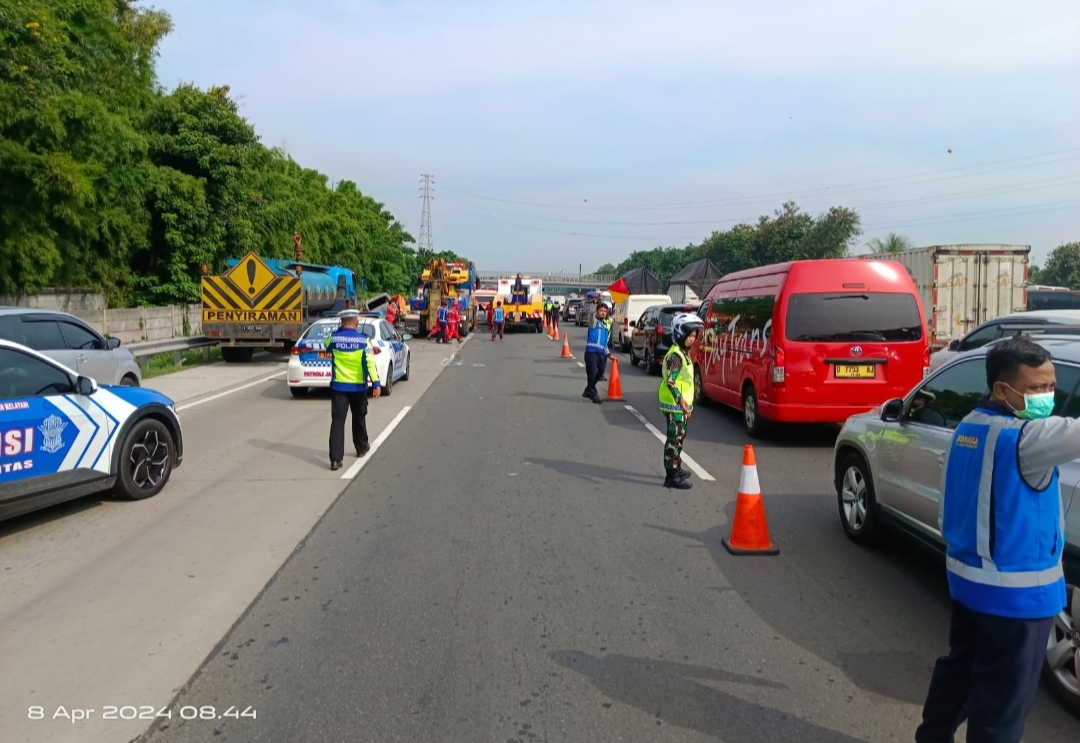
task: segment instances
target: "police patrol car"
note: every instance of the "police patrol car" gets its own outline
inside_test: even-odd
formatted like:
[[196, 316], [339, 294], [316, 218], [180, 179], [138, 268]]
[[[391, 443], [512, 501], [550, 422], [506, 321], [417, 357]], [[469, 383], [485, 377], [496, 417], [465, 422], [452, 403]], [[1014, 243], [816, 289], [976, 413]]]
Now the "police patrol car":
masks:
[[172, 400], [156, 391], [141, 387], [104, 386], [23, 345], [0, 340], [0, 520], [93, 493], [112, 489], [128, 499], [144, 499], [159, 493], [183, 458], [181, 427]]
[[[324, 347], [326, 338], [339, 327], [340, 321], [337, 317], [318, 320], [309, 327], [293, 347], [288, 364], [287, 383], [293, 396], [300, 397], [306, 395], [309, 388], [328, 388], [331, 380], [332, 370], [332, 355]], [[406, 341], [413, 337], [409, 334], [400, 334], [379, 313], [360, 313], [358, 331], [369, 338], [381, 384], [381, 396], [391, 394], [394, 381], [408, 381], [410, 375], [411, 353]]]

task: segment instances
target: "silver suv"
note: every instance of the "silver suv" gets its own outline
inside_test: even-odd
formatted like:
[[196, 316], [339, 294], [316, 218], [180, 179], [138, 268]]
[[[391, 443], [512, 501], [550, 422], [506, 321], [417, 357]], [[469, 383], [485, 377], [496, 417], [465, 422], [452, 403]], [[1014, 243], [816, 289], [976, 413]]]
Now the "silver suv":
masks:
[[29, 347], [56, 361], [83, 376], [89, 377], [104, 385], [141, 386], [141, 371], [133, 354], [116, 338], [106, 338], [77, 316], [58, 311], [9, 306], [0, 308], [0, 338]]
[[[941, 457], [950, 446], [955, 428], [987, 392], [985, 356], [996, 340], [979, 349], [965, 353], [931, 373], [904, 397], [887, 401], [878, 409], [851, 417], [845, 422], [834, 448], [834, 474], [841, 525], [850, 539], [868, 545], [878, 542], [883, 526], [941, 554], [946, 548], [937, 524], [940, 497]], [[1066, 536], [1063, 563], [1070, 603], [1055, 620], [1047, 645], [1045, 677], [1068, 708], [1080, 715], [1080, 508], [1080, 458], [1059, 468]], [[1054, 334], [1056, 330], [1047, 327], [1045, 334], [1030, 336], [1052, 354], [1057, 376], [1055, 414], [1080, 419], [1080, 338]]]

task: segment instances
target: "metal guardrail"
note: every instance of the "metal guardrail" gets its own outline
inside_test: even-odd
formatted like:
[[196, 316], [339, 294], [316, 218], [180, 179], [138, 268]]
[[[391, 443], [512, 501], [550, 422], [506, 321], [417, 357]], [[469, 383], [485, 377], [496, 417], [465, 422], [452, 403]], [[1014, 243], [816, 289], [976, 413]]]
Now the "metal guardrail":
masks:
[[132, 352], [140, 366], [145, 366], [150, 357], [164, 353], [173, 353], [174, 364], [179, 365], [182, 361], [183, 355], [186, 351], [199, 348], [203, 349], [204, 358], [209, 359], [210, 351], [212, 347], [219, 344], [218, 340], [209, 338], [205, 336], [193, 336], [147, 341], [124, 345]]

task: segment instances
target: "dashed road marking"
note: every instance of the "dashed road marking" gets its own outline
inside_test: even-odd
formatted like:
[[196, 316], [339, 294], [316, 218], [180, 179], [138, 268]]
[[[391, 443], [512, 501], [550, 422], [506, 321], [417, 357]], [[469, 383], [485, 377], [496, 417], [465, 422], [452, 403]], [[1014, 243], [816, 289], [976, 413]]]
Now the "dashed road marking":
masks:
[[[663, 434], [654, 426], [638, 411], [633, 407], [629, 405], [624, 405], [625, 409], [632, 413], [656, 438], [662, 442], [666, 442], [666, 436]], [[715, 479], [694, 460], [685, 451], [682, 455], [682, 459], [699, 478], [704, 481], [715, 481]]]
[[205, 403], [210, 402], [243, 390], [284, 376], [287, 372], [277, 372], [275, 373], [209, 396], [176, 406], [176, 412], [180, 412]]
[[379, 449], [412, 408], [412, 406], [404, 406], [371, 444], [370, 449], [364, 457], [357, 459], [346, 471], [341, 477], [341, 479], [353, 479], [363, 468], [368, 462], [372, 460]]
[[578, 361], [576, 362], [578, 366], [584, 368], [585, 366], [584, 362]]

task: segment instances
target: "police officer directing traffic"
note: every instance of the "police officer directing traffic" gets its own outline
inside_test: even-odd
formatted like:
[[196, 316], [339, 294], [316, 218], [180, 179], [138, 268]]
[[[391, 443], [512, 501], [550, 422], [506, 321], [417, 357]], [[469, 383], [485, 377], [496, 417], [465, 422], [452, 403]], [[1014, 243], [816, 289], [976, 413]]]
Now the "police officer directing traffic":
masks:
[[919, 743], [949, 742], [965, 717], [968, 722], [967, 740], [983, 743], [1018, 743], [1035, 698], [1052, 621], [1066, 605], [1066, 586], [1063, 573], [1064, 519], [1057, 467], [1080, 456], [1080, 421], [1051, 415], [1055, 405], [1056, 372], [1048, 351], [1025, 337], [1017, 337], [993, 346], [985, 358], [989, 394], [959, 423], [947, 454], [943, 473], [940, 524], [947, 547], [946, 568], [952, 603], [949, 655], [937, 660], [916, 738]]
[[690, 313], [680, 313], [672, 319], [672, 344], [665, 356], [662, 367], [662, 376], [658, 392], [660, 410], [666, 416], [667, 434], [663, 451], [666, 477], [664, 487], [678, 489], [689, 489], [692, 485], [689, 481], [690, 473], [682, 468], [682, 450], [689, 420], [692, 414], [696, 396], [694, 364], [687, 353], [696, 340], [704, 325], [700, 317]]
[[341, 468], [344, 455], [344, 430], [346, 418], [351, 409], [352, 415], [352, 440], [358, 457], [364, 456], [370, 448], [366, 422], [368, 390], [373, 390], [373, 397], [378, 398], [381, 393], [381, 386], [375, 361], [368, 338], [358, 330], [359, 310], [345, 310], [338, 314], [341, 319], [340, 327], [327, 337], [324, 347], [332, 353], [331, 402], [332, 421], [329, 442], [329, 453], [332, 471]]

